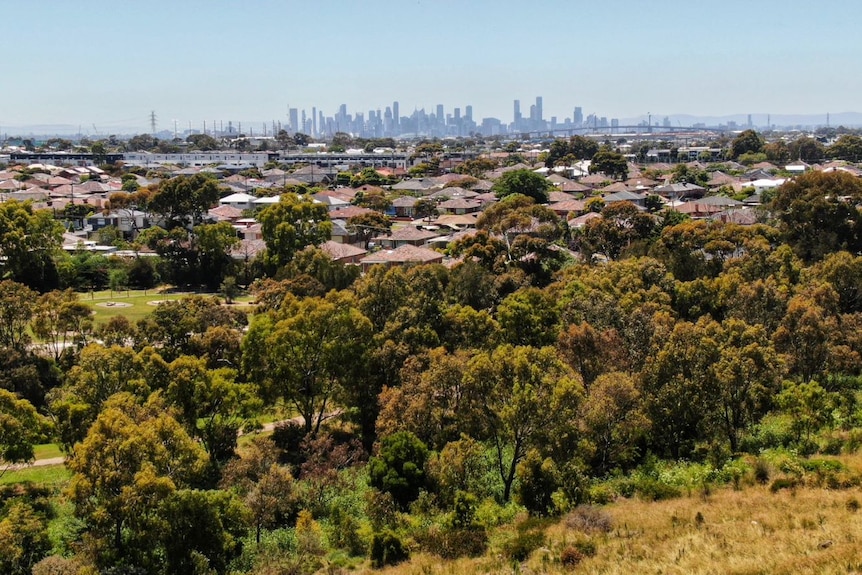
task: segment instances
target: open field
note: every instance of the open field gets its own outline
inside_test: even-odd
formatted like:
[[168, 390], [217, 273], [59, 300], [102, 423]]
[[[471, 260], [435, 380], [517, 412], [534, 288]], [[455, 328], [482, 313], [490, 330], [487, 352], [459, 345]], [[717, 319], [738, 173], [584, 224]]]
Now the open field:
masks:
[[[94, 321], [97, 326], [105, 323], [112, 317], [119, 315], [125, 316], [130, 322], [134, 323], [146, 316], [154, 310], [158, 302], [181, 299], [186, 296], [192, 294], [188, 292], [172, 292], [155, 290], [146, 290], [111, 291], [107, 290], [80, 294], [80, 300], [91, 305], [94, 311]], [[242, 296], [231, 306], [251, 311], [253, 298], [249, 296]], [[218, 294], [197, 294], [209, 296], [218, 296]]]
[[69, 480], [71, 474], [63, 464], [58, 465], [27, 467], [13, 471], [8, 471], [0, 477], [0, 485], [5, 485], [28, 482], [46, 484], [57, 486]]
[[34, 452], [36, 460], [48, 459], [65, 456], [65, 455], [57, 444], [51, 443], [49, 444], [43, 444], [34, 446]]
[[[500, 533], [492, 536], [492, 548], [483, 558], [446, 561], [426, 553], [415, 555], [410, 562], [379, 572], [391, 575], [413, 575], [477, 573], [591, 573], [613, 575], [628, 575], [636, 573], [659, 573], [667, 575], [716, 574], [842, 574], [862, 572], [862, 511], [858, 507], [862, 494], [859, 489], [848, 490], [804, 489], [771, 493], [768, 488], [757, 486], [738, 491], [726, 488], [705, 496], [697, 495], [661, 502], [648, 502], [637, 499], [625, 499], [601, 508], [611, 520], [609, 532], [589, 532], [566, 526], [566, 518], [547, 529], [545, 542], [521, 565], [508, 560], [493, 546]], [[576, 559], [565, 566], [559, 559], [566, 549]]]

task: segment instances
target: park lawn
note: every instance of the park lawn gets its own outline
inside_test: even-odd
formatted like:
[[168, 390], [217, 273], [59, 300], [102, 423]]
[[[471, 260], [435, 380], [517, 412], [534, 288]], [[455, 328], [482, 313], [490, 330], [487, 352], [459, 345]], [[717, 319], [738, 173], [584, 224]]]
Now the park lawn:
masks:
[[[155, 308], [158, 302], [181, 299], [192, 294], [187, 292], [163, 292], [156, 289], [148, 290], [111, 291], [107, 290], [80, 294], [80, 300], [92, 306], [94, 313], [94, 322], [96, 326], [106, 324], [113, 316], [124, 316], [133, 324], [150, 314]], [[250, 295], [237, 298], [236, 303], [231, 305], [249, 312], [253, 311], [253, 299]], [[200, 295], [221, 297], [217, 294], [205, 293]]]
[[59, 465], [31, 467], [26, 467], [18, 470], [5, 472], [0, 478], [0, 485], [8, 485], [28, 482], [49, 485], [54, 485], [59, 486], [67, 482], [71, 476], [71, 473], [64, 464]]
[[42, 459], [49, 459], [58, 457], [62, 457], [65, 455], [57, 444], [51, 443], [49, 444], [42, 444], [34, 446], [35, 459], [39, 460]]

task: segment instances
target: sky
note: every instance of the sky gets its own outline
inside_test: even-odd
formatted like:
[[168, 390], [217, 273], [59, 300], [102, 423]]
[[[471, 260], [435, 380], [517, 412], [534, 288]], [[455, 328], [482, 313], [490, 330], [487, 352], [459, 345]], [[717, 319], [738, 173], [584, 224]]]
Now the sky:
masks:
[[858, 0], [684, 0], [417, 0], [27, 0], [0, 0], [0, 43], [4, 57], [0, 85], [0, 134], [33, 126], [80, 126], [85, 134], [149, 132], [149, 115], [155, 111], [159, 129], [201, 128], [204, 120], [252, 124], [286, 122], [289, 108], [321, 109], [329, 117], [344, 103], [350, 113], [381, 109], [398, 100], [402, 116], [420, 108], [473, 106], [474, 118], [491, 117], [512, 121], [513, 99], [520, 99], [523, 114], [541, 94], [546, 119], [571, 117], [575, 105], [600, 116], [626, 118], [680, 114], [717, 116], [752, 113], [811, 114], [862, 111], [862, 42], [859, 37], [862, 3]]

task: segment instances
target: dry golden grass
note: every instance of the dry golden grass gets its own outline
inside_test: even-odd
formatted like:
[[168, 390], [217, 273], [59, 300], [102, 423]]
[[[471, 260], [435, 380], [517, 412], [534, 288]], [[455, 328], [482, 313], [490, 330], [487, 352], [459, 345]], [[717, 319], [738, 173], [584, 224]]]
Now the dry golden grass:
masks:
[[[698, 495], [662, 502], [647, 502], [636, 499], [621, 500], [603, 508], [614, 519], [611, 532], [587, 534], [568, 529], [564, 520], [548, 528], [546, 546], [534, 552], [526, 562], [517, 566], [503, 558], [493, 546], [484, 558], [444, 561], [428, 554], [417, 554], [409, 563], [377, 572], [392, 575], [452, 575], [464, 573], [586, 573], [627, 575], [645, 573], [669, 575], [716, 574], [835, 574], [862, 573], [862, 508], [862, 489], [834, 490], [807, 488], [771, 493], [767, 486], [751, 486], [740, 491], [724, 488], [707, 495]], [[564, 566], [559, 562], [560, 552], [569, 545], [591, 541], [597, 550], [593, 557], [584, 557], [577, 566]]]

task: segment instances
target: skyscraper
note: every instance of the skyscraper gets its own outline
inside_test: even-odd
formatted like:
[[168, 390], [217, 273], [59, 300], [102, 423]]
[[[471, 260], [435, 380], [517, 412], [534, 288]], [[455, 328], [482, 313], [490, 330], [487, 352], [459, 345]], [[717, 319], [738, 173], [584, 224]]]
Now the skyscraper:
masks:
[[465, 118], [467, 122], [472, 122], [473, 120], [473, 109], [472, 105], [467, 105], [465, 108]]
[[291, 132], [295, 133], [299, 131], [300, 129], [298, 110], [297, 108], [289, 108], [289, 127]]
[[543, 100], [541, 96], [537, 96], [536, 99], [535, 110], [536, 118], [536, 122], [541, 123], [544, 121], [543, 116]]
[[399, 102], [394, 101], [392, 106], [393, 122], [395, 129], [396, 133], [398, 133], [398, 127], [400, 123]]
[[520, 126], [522, 118], [520, 108], [520, 100], [515, 99], [514, 102], [514, 107], [513, 122], [517, 130]]
[[575, 126], [579, 126], [583, 125], [584, 119], [582, 109], [581, 107], [575, 107], [574, 110], [573, 121]]

